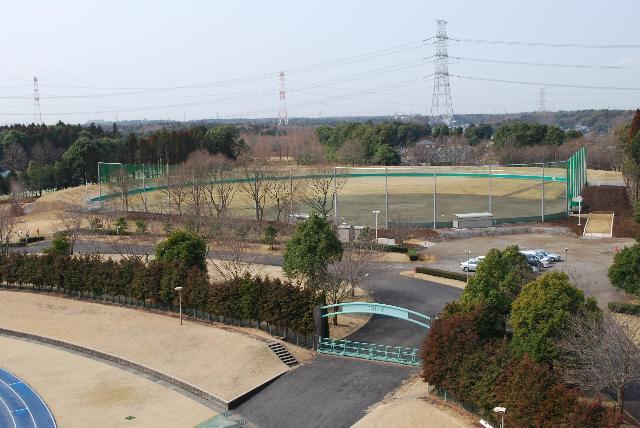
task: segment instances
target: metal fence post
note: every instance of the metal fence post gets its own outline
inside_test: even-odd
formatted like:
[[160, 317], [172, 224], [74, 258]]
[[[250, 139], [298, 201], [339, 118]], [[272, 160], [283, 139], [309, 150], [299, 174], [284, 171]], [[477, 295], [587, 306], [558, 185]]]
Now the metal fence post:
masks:
[[337, 184], [337, 167], [334, 167], [334, 214], [335, 218], [334, 221], [337, 226], [339, 224], [338, 211], [338, 205]]
[[389, 208], [388, 203], [388, 169], [389, 168], [385, 167], [385, 229], [388, 229], [388, 220], [389, 216], [388, 209]]
[[436, 171], [434, 167], [433, 174], [433, 229], [437, 229], [436, 222], [437, 219], [436, 214], [437, 216], [436, 201], [437, 188], [436, 177]]
[[545, 166], [543, 162], [542, 165], [542, 190], [541, 209], [541, 219], [543, 223], [545, 221], [544, 212], [544, 208], [545, 188]]
[[489, 165], [489, 213], [492, 213], [492, 167], [493, 166]]

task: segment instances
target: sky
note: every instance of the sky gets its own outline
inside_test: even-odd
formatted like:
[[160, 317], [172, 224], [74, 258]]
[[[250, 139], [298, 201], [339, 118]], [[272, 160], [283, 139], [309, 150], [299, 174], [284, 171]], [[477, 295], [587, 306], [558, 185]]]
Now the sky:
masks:
[[[154, 119], [182, 120], [277, 117], [281, 108], [279, 73], [284, 70], [287, 111], [289, 118], [370, 115], [405, 115], [430, 113], [432, 104], [436, 19], [447, 20], [450, 87], [454, 113], [508, 113], [540, 110], [541, 91], [544, 87], [544, 108], [549, 111], [599, 108], [636, 109], [640, 101], [640, 24], [640, 0], [625, 0], [449, 1], [315, 1], [131, 1], [1, 0], [0, 124], [34, 121], [33, 76], [38, 78], [42, 118], [45, 123]], [[487, 43], [482, 40], [525, 44]], [[556, 47], [547, 44], [569, 44], [574, 46]]]

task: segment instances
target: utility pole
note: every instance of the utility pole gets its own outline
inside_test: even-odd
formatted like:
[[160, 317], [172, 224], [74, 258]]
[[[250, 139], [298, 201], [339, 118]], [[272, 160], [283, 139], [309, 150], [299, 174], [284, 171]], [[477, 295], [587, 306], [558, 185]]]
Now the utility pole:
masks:
[[283, 70], [279, 75], [280, 86], [279, 95], [280, 100], [281, 104], [279, 111], [278, 126], [284, 126], [288, 125], [288, 118], [286, 102], [285, 81], [285, 73]]
[[432, 102], [430, 117], [430, 125], [446, 124], [450, 126], [454, 123], [452, 102], [450, 91], [450, 84], [448, 68], [448, 60], [446, 27], [447, 21], [439, 19], [437, 21], [437, 28], [435, 46], [436, 46], [435, 67]]

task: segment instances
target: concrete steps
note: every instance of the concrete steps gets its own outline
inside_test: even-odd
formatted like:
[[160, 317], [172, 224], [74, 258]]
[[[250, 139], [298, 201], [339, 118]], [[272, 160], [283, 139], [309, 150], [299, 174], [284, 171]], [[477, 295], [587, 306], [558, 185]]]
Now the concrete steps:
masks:
[[288, 366], [293, 366], [298, 364], [297, 359], [279, 342], [268, 342], [268, 346], [278, 357], [282, 362]]

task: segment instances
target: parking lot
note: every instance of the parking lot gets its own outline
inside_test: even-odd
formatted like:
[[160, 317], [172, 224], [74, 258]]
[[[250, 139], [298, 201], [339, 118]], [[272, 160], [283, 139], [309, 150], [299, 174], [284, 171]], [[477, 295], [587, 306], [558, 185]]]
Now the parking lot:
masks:
[[460, 263], [466, 260], [465, 250], [470, 250], [470, 258], [484, 255], [492, 248], [503, 249], [511, 245], [518, 245], [522, 250], [543, 249], [560, 254], [565, 258], [565, 248], [568, 248], [568, 258], [543, 271], [558, 269], [567, 272], [572, 280], [588, 295], [595, 296], [601, 305], [605, 305], [611, 301], [627, 301], [631, 298], [618, 291], [611, 286], [607, 276], [607, 271], [612, 262], [616, 250], [621, 249], [626, 245], [631, 245], [635, 242], [630, 239], [584, 239], [569, 235], [524, 234], [489, 237], [481, 237], [465, 239], [454, 239], [441, 242], [430, 248], [421, 251], [421, 256], [428, 260], [425, 264], [431, 267], [452, 271], [457, 271], [461, 272]]

